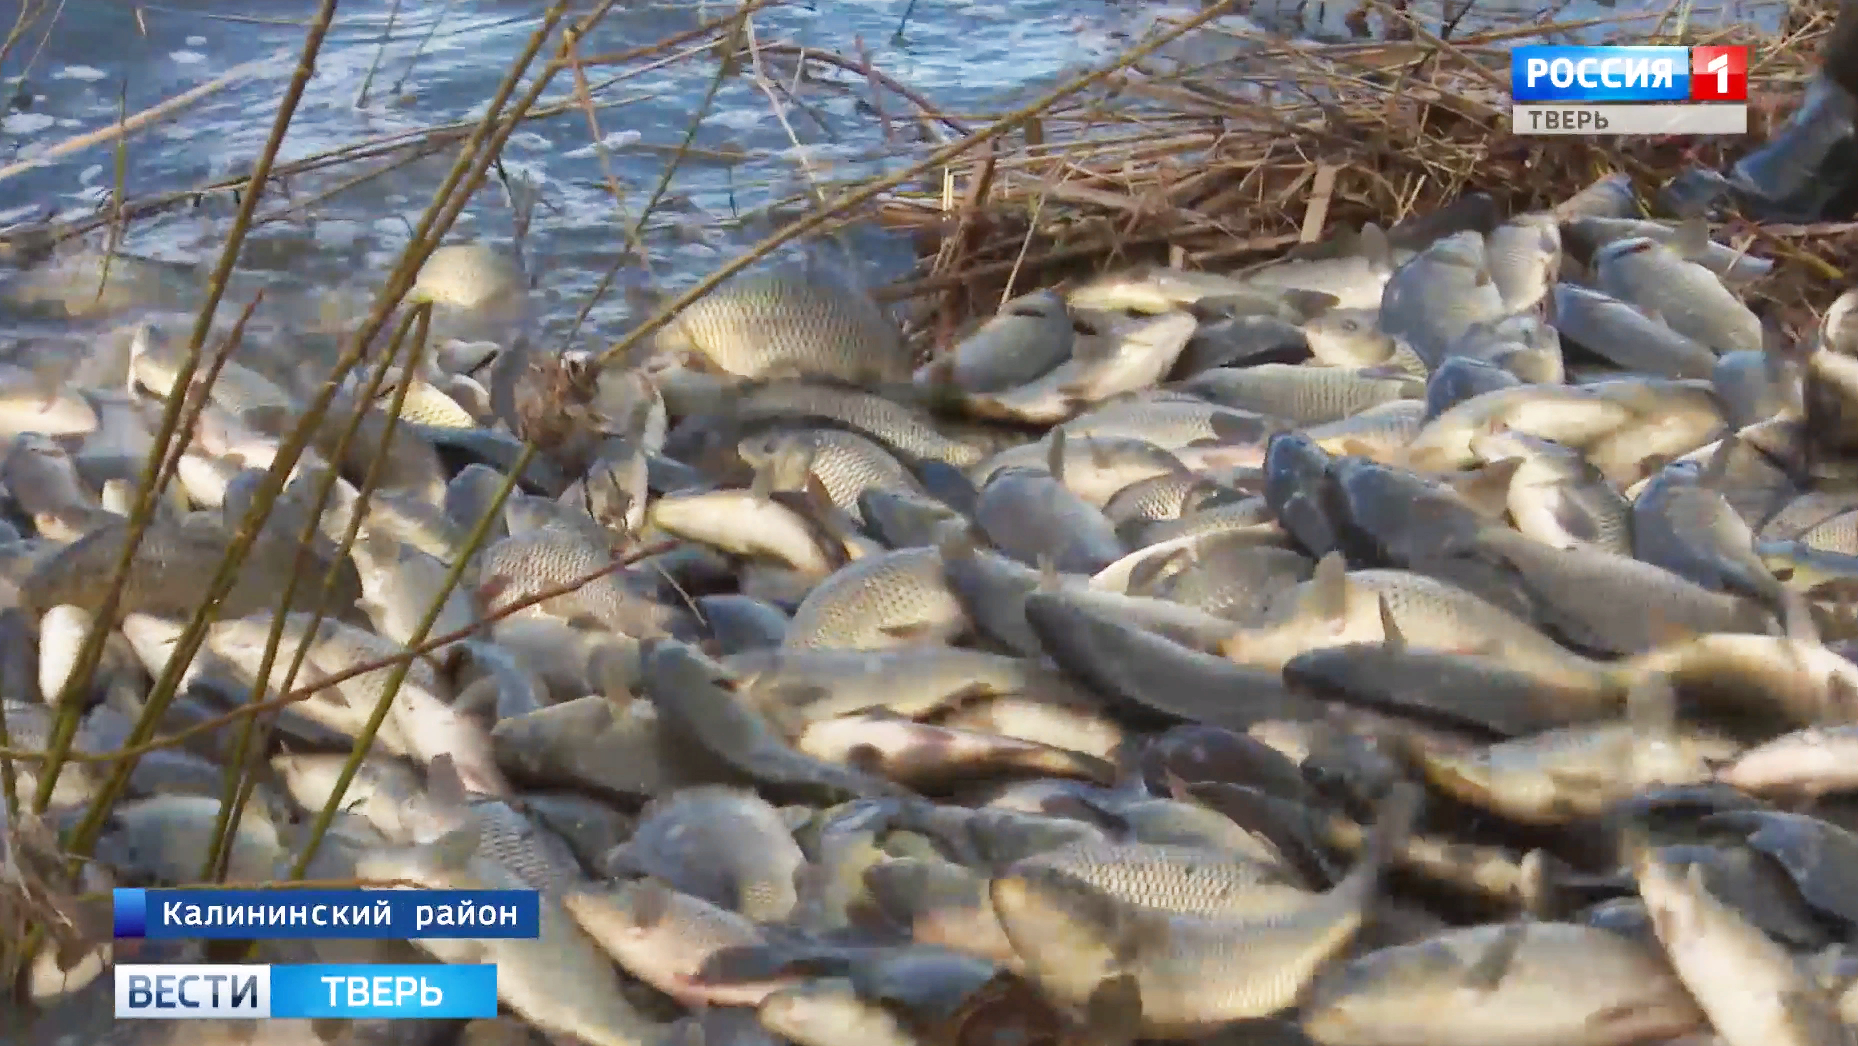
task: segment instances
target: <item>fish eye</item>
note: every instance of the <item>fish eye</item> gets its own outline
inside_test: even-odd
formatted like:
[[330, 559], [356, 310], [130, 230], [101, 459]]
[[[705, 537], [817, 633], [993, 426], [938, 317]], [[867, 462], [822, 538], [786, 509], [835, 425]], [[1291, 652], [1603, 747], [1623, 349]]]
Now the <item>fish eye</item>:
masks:
[[1343, 320], [1342, 326], [1343, 330], [1351, 333], [1359, 331], [1360, 327], [1359, 321], [1352, 319]]

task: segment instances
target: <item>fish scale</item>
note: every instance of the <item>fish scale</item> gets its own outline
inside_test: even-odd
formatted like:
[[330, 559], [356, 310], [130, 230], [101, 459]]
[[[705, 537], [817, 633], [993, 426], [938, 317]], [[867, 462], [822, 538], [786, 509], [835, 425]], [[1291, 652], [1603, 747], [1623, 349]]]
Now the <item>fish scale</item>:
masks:
[[[10, 747], [42, 751], [51, 737], [53, 725], [51, 710], [44, 705], [26, 703], [7, 696], [4, 700], [5, 721]], [[50, 809], [61, 809], [88, 801], [100, 783], [91, 763], [72, 763], [64, 767], [54, 788]], [[33, 764], [22, 764], [17, 767], [17, 789], [22, 805], [36, 792], [37, 782]], [[81, 724], [74, 748], [82, 752], [94, 748], [106, 751], [117, 746], [95, 744]]]
[[[496, 607], [520, 601], [542, 591], [587, 577], [613, 565], [613, 552], [600, 546], [584, 531], [553, 527], [501, 540], [484, 552], [479, 571], [487, 590], [485, 613], [493, 613]], [[563, 617], [591, 616], [605, 626], [632, 635], [643, 636], [661, 632], [670, 617], [667, 609], [629, 590], [621, 578], [610, 573], [596, 577], [575, 591], [551, 598], [539, 605], [545, 612]]]
[[1036, 867], [1064, 874], [1123, 901], [1164, 912], [1195, 915], [1249, 915], [1274, 913], [1312, 895], [1290, 883], [1278, 869], [1188, 846], [1086, 841], [1022, 860], [1012, 870], [1015, 874]]
[[785, 919], [798, 901], [794, 875], [806, 861], [776, 809], [754, 793], [717, 786], [686, 788], [649, 805], [630, 841], [621, 847], [623, 869], [662, 878], [684, 892], [759, 920]]
[[1425, 384], [1413, 378], [1385, 378], [1336, 367], [1311, 367], [1283, 364], [1265, 364], [1242, 368], [1221, 368], [1205, 371], [1185, 383], [1185, 388], [1229, 407], [1271, 415], [1303, 426], [1337, 421], [1383, 403], [1423, 397]]
[[1505, 308], [1512, 312], [1532, 307], [1545, 295], [1558, 274], [1561, 251], [1560, 227], [1551, 214], [1533, 213], [1519, 216], [1492, 231], [1486, 239], [1489, 269], [1502, 297]]
[[467, 410], [438, 387], [423, 381], [414, 381], [403, 403], [400, 416], [403, 420], [432, 427], [469, 429], [476, 427], [477, 421]]
[[1203, 477], [1183, 471], [1137, 481], [1117, 492], [1104, 507], [1104, 515], [1119, 525], [1130, 522], [1178, 519], [1189, 505], [1203, 496], [1218, 493], [1222, 488]]
[[1348, 573], [1349, 584], [1359, 585], [1383, 599], [1402, 632], [1416, 645], [1452, 651], [1484, 640], [1501, 643], [1506, 657], [1519, 664], [1534, 664], [1565, 674], [1571, 671], [1583, 677], [1592, 675], [1595, 664], [1566, 649], [1506, 611], [1453, 586], [1424, 575], [1395, 570], [1367, 570]]
[[930, 641], [939, 636], [951, 636], [965, 627], [965, 612], [944, 581], [941, 554], [930, 547], [897, 550], [857, 561], [829, 576], [809, 593], [794, 613], [783, 645], [788, 648], [872, 648]]
[[[118, 613], [144, 612], [187, 619], [204, 595], [203, 582], [213, 577], [230, 544], [230, 536], [218, 527], [157, 518], [150, 523], [135, 549], [118, 607]], [[20, 605], [36, 616], [56, 604], [70, 604], [94, 610], [105, 595], [128, 538], [129, 521], [114, 518], [75, 541], [36, 561], [19, 584]], [[268, 542], [257, 544], [219, 610], [224, 617], [255, 611], [276, 600], [275, 568], [282, 565], [266, 554]]]
[[1707, 267], [1688, 260], [1655, 240], [1643, 237], [1614, 241], [1596, 251], [1595, 262], [1600, 290], [1660, 316], [1669, 327], [1720, 353], [1742, 350], [1758, 352], [1764, 347], [1761, 321]]
[[1254, 495], [1192, 511], [1175, 519], [1158, 520], [1143, 529], [1141, 535], [1145, 544], [1186, 537], [1198, 537], [1238, 531], [1269, 522], [1270, 512], [1262, 497]]
[[907, 470], [879, 444], [856, 433], [824, 429], [813, 429], [746, 438], [739, 447], [739, 453], [752, 464], [768, 460], [785, 440], [792, 440], [811, 454], [810, 472], [820, 480], [832, 502], [860, 524], [864, 522], [858, 499], [866, 489], [919, 493], [921, 488]]
[[1800, 535], [1800, 540], [1812, 548], [1849, 555], [1858, 555], [1858, 512], [1845, 512], [1813, 526]]
[[498, 800], [478, 800], [469, 804], [471, 817], [478, 830], [476, 856], [496, 862], [534, 890], [560, 892], [584, 880], [572, 851], [562, 839], [536, 824], [525, 814]]
[[966, 468], [984, 459], [987, 449], [944, 436], [923, 415], [903, 405], [877, 395], [823, 385], [794, 382], [775, 382], [750, 390], [735, 403], [735, 414], [745, 423], [817, 418], [844, 424], [904, 454]]
[[773, 272], [746, 276], [687, 306], [655, 341], [660, 351], [696, 351], [722, 371], [745, 377], [816, 374], [854, 382], [907, 380], [910, 375], [908, 356], [895, 325], [868, 296], [819, 280], [803, 280], [793, 273]]
[[1225, 407], [1192, 398], [1142, 399], [1108, 404], [1059, 426], [1069, 436], [1123, 437], [1144, 440], [1166, 449], [1173, 449], [1199, 442], [1221, 442], [1235, 437], [1261, 439], [1276, 425], [1258, 413]]

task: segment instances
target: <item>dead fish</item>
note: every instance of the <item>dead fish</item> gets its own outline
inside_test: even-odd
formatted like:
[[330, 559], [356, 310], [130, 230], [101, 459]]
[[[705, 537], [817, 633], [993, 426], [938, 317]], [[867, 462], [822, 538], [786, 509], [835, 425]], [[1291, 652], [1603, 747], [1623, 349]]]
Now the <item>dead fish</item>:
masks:
[[1254, 287], [1298, 289], [1331, 295], [1337, 308], [1348, 309], [1377, 307], [1398, 261], [1385, 233], [1376, 225], [1366, 224], [1356, 233], [1332, 245], [1337, 252], [1334, 257], [1280, 260], [1254, 268], [1243, 275], [1244, 281]]
[[1070, 684], [1061, 675], [1031, 659], [924, 643], [878, 650], [854, 650], [825, 648], [752, 651], [723, 658], [723, 662], [738, 678], [740, 687], [764, 707], [776, 708], [791, 722], [803, 724], [877, 708], [910, 718], [931, 717], [964, 703], [1002, 695], [1021, 694], [1033, 697], [1068, 692]]
[[[219, 796], [159, 795], [119, 804], [111, 814], [106, 831], [98, 843], [97, 857], [143, 881], [170, 884], [197, 880], [217, 823], [222, 802]], [[238, 831], [232, 841], [226, 876], [228, 882], [255, 883], [271, 880], [285, 852], [276, 828], [264, 813], [261, 801], [255, 801], [240, 819]]]
[[967, 630], [967, 616], [943, 580], [941, 555], [935, 548], [903, 548], [863, 559], [838, 570], [817, 584], [795, 610], [783, 646], [788, 649], [828, 647], [872, 649], [916, 643], [949, 641]]
[[1840, 1041], [1842, 1034], [1836, 1008], [1803, 975], [1791, 955], [1705, 889], [1700, 865], [1692, 865], [1687, 874], [1677, 873], [1649, 851], [1638, 856], [1635, 869], [1640, 893], [1651, 915], [1653, 927], [1676, 972], [1728, 1046], [1754, 1046], [1758, 1044], [1825, 1044]]
[[[498, 999], [536, 1027], [598, 1046], [634, 1046], [653, 1037], [654, 1027], [627, 1002], [612, 964], [583, 933], [555, 897], [544, 894], [541, 901], [541, 929], [537, 938], [514, 940], [422, 940], [415, 943], [442, 962], [494, 962], [498, 968]], [[527, 885], [493, 861], [477, 855], [476, 827], [465, 827], [422, 847], [368, 852], [357, 861], [356, 875], [371, 879], [407, 879], [436, 889], [517, 889]]]
[[1349, 962], [1319, 982], [1300, 1022], [1306, 1035], [1323, 1046], [1619, 1046], [1680, 1035], [1702, 1026], [1704, 1018], [1681, 984], [1655, 953], [1606, 930], [1563, 923], [1517, 923], [1460, 928], [1411, 944], [1376, 951]]
[[1226, 656], [1243, 664], [1279, 670], [1294, 655], [1321, 647], [1386, 639], [1388, 621], [1414, 646], [1445, 651], [1496, 654], [1544, 679], [1581, 685], [1592, 683], [1599, 671], [1598, 666], [1556, 644], [1527, 623], [1465, 591], [1426, 576], [1403, 571], [1377, 570], [1348, 572], [1341, 556], [1333, 553], [1319, 564], [1312, 579], [1299, 587], [1294, 611], [1275, 624], [1239, 631], [1223, 645]]
[[943, 946], [1013, 967], [1019, 960], [1000, 925], [988, 894], [988, 877], [963, 865], [936, 858], [889, 859], [870, 866], [863, 879], [874, 901], [887, 916], [909, 930], [916, 943]]
[[1814, 797], [1858, 788], [1858, 766], [1849, 758], [1858, 752], [1858, 725], [1828, 725], [1810, 727], [1780, 736], [1743, 752], [1717, 773], [1717, 779], [1752, 794], [1763, 795]]
[[751, 947], [763, 943], [762, 935], [752, 919], [648, 879], [598, 889], [567, 892], [562, 903], [578, 924], [627, 971], [686, 1006], [752, 1006], [794, 980], [789, 976], [760, 981], [706, 984], [697, 976], [711, 956], [727, 949]]
[[850, 796], [895, 794], [900, 790], [889, 782], [858, 771], [822, 762], [792, 750], [771, 724], [737, 692], [736, 683], [723, 668], [675, 640], [655, 643], [645, 657], [643, 686], [666, 728], [690, 743], [694, 743], [727, 766], [767, 787], [817, 795]]
[[1508, 529], [1492, 527], [1481, 533], [1477, 545], [1515, 570], [1534, 600], [1538, 619], [1583, 649], [1622, 654], [1639, 653], [1669, 640], [1676, 632], [1777, 632], [1778, 624], [1771, 613], [1745, 598], [1705, 588], [1659, 566], [1596, 548], [1555, 549]]
[[667, 495], [653, 501], [646, 516], [649, 525], [679, 537], [708, 544], [737, 555], [769, 558], [814, 579], [826, 576], [844, 559], [842, 550], [836, 557], [816, 527], [792, 508], [767, 496], [766, 489], [725, 489]]
[[[359, 605], [382, 637], [403, 643], [411, 641], [436, 598], [445, 595], [438, 613], [424, 636], [440, 636], [469, 627], [478, 619], [465, 586], [456, 585], [446, 592], [444, 585], [451, 568], [434, 558], [393, 538], [371, 532], [350, 547], [362, 585], [363, 599]], [[432, 652], [440, 664], [448, 663], [455, 655], [455, 647], [442, 647]]]
[[1144, 1036], [1175, 1037], [1244, 1018], [1267, 1016], [1292, 1004], [1327, 961], [1346, 948], [1362, 920], [1363, 907], [1374, 894], [1382, 865], [1409, 828], [1417, 807], [1418, 791], [1407, 788], [1388, 804], [1373, 845], [1345, 880], [1326, 894], [1309, 894], [1274, 911], [1213, 918], [1144, 911], [1054, 873], [1016, 872], [995, 879], [990, 890], [1004, 929], [1032, 975], [1051, 996], [1072, 1006], [1085, 1003], [1108, 976], [1132, 976], [1141, 995], [1141, 1024]]
[[739, 912], [758, 922], [784, 920], [795, 904], [794, 874], [805, 860], [777, 812], [755, 794], [716, 786], [682, 789], [648, 806], [632, 837], [606, 858], [610, 869], [657, 877], [688, 894]]
[[782, 430], [744, 438], [738, 445], [738, 453], [753, 469], [776, 467], [779, 462], [788, 461], [802, 472], [817, 477], [833, 505], [846, 513], [854, 523], [864, 523], [860, 502], [864, 493], [873, 489], [920, 495], [921, 487], [908, 470], [880, 445], [855, 433], [829, 429]]
[[1773, 260], [1758, 257], [1710, 239], [1706, 225], [1700, 221], [1673, 223], [1645, 220], [1634, 217], [1609, 217], [1589, 216], [1568, 221], [1563, 228], [1568, 241], [1583, 262], [1591, 261], [1595, 251], [1606, 244], [1634, 237], [1650, 238], [1672, 248], [1689, 259], [1707, 267], [1732, 288], [1740, 288], [1764, 278], [1773, 270]]
[[1051, 434], [1048, 471], [1009, 469], [998, 474], [983, 487], [975, 509], [975, 522], [996, 548], [1030, 566], [1048, 560], [1059, 572], [1093, 574], [1121, 557], [1125, 551], [1108, 518], [1064, 486], [1066, 441], [1062, 429]]
[[1066, 298], [1074, 309], [1111, 312], [1124, 310], [1155, 315], [1185, 306], [1212, 303], [1234, 314], [1280, 315], [1295, 321], [1335, 303], [1334, 296], [1294, 288], [1264, 285], [1214, 273], [1157, 267], [1107, 275], [1070, 291]]
[[1472, 437], [1472, 452], [1484, 461], [1521, 460], [1512, 476], [1505, 503], [1518, 532], [1554, 548], [1587, 547], [1623, 555], [1630, 553], [1630, 504], [1582, 454], [1558, 444], [1506, 428]]
[[1043, 744], [972, 731], [915, 722], [892, 715], [847, 716], [813, 723], [795, 740], [795, 748], [802, 753], [871, 772], [918, 790], [931, 790], [958, 781], [1014, 772], [1059, 777], [1075, 777], [1110, 785], [1115, 779], [1115, 767], [1095, 757]]
[[1444, 237], [1401, 266], [1388, 281], [1381, 303], [1380, 326], [1389, 335], [1407, 339], [1423, 360], [1434, 367], [1444, 358], [1450, 345], [1475, 323], [1497, 319], [1506, 312], [1503, 296], [1490, 275], [1485, 239], [1473, 230]]
[[1070, 358], [1035, 380], [998, 393], [975, 393], [962, 396], [963, 407], [976, 417], [1050, 425], [1070, 419], [1086, 407], [1122, 394], [1144, 389], [1163, 378], [1171, 370], [1198, 326], [1192, 314], [1174, 312], [1130, 322], [1086, 342], [1082, 339], [1074, 343]]
[[1634, 193], [1630, 175], [1614, 173], [1603, 176], [1570, 197], [1555, 208], [1555, 213], [1565, 223], [1585, 217], [1630, 217], [1639, 214], [1638, 202]]
[[490, 734], [498, 762], [513, 776], [530, 783], [583, 788], [598, 794], [634, 798], [647, 797], [691, 781], [662, 740], [656, 715], [646, 702], [634, 702], [619, 708], [604, 695], [592, 695], [498, 722]]
[[1536, 212], [1519, 215], [1488, 233], [1486, 237], [1488, 264], [1506, 310], [1513, 313], [1533, 307], [1545, 296], [1558, 277], [1561, 257], [1561, 230], [1553, 213]]
[[878, 305], [860, 292], [826, 281], [803, 278], [799, 273], [776, 271], [743, 276], [692, 304], [654, 338], [660, 352], [697, 354], [718, 370], [745, 377], [801, 377], [815, 375], [855, 382], [907, 380], [909, 361], [895, 327]]
[[1627, 719], [1618, 722], [1570, 726], [1504, 742], [1469, 753], [1428, 752], [1419, 757], [1428, 779], [1443, 791], [1524, 824], [1556, 824], [1601, 814], [1617, 801], [1650, 786], [1699, 783], [1710, 779], [1712, 765], [1734, 756], [1738, 746], [1721, 736], [1677, 726], [1671, 689], [1665, 681], [1649, 678], [1641, 681], [1627, 697]]
[[1716, 351], [1675, 330], [1638, 307], [1598, 291], [1567, 283], [1556, 283], [1551, 290], [1552, 319], [1563, 338], [1627, 370], [1678, 378], [1711, 379], [1718, 362]]
[[943, 357], [918, 370], [914, 378], [918, 385], [948, 382], [965, 392], [994, 392], [1031, 382], [1058, 365], [1070, 354], [1075, 336], [1071, 317], [1063, 297], [1052, 290], [1042, 290], [1023, 295], [1004, 304], [998, 314], [947, 351]]
[[1303, 426], [1339, 420], [1387, 402], [1422, 397], [1425, 383], [1411, 377], [1352, 371], [1337, 367], [1315, 368], [1282, 364], [1262, 364], [1243, 368], [1219, 368], [1201, 372], [1181, 385], [1183, 389], [1225, 406], [1276, 416]]
[[860, 997], [850, 978], [818, 978], [767, 995], [756, 1011], [763, 1029], [799, 1046], [921, 1046], [921, 1040], [914, 1035], [895, 1011]]
[[1477, 460], [1470, 443], [1478, 436], [1501, 427], [1582, 449], [1635, 419], [1636, 413], [1630, 405], [1579, 386], [1524, 385], [1482, 393], [1455, 405], [1426, 423], [1405, 449], [1404, 456], [1413, 468], [1447, 470], [1465, 467]]
[[528, 282], [515, 258], [481, 242], [443, 245], [433, 250], [421, 267], [413, 288], [414, 299], [461, 309], [481, 308], [499, 299], [519, 294], [527, 289]]
[[1329, 310], [1304, 324], [1302, 329], [1313, 357], [1323, 365], [1341, 367], [1369, 367], [1388, 364], [1398, 351], [1395, 340], [1380, 328], [1377, 296], [1371, 306]]
[[1764, 345], [1760, 322], [1714, 273], [1655, 240], [1643, 236], [1608, 243], [1595, 251], [1594, 264], [1601, 290], [1654, 314], [1672, 329], [1717, 352], [1760, 351]]

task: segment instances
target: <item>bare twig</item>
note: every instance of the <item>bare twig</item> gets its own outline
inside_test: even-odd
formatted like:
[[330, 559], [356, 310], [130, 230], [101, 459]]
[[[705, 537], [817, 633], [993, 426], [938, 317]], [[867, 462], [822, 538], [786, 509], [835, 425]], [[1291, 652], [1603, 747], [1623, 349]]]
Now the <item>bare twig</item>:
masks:
[[22, 160], [0, 168], [0, 181], [49, 164], [64, 157], [120, 138], [171, 117], [204, 99], [241, 82], [265, 74], [282, 58], [282, 54], [238, 65], [220, 77], [168, 99], [106, 127], [70, 138]]

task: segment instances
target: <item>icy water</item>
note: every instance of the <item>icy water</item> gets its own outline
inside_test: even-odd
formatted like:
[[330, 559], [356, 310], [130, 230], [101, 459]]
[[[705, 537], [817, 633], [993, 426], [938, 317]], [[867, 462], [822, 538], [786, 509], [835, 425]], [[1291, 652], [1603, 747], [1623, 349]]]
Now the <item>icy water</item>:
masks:
[[[1158, 18], [1185, 14], [1192, 6], [1076, 0], [918, 0], [903, 37], [893, 37], [908, 0], [818, 0], [779, 4], [753, 17], [767, 78], [737, 76], [724, 83], [668, 198], [649, 228], [650, 273], [631, 263], [583, 328], [595, 338], [624, 330], [628, 282], [672, 286], [693, 281], [780, 223], [769, 208], [805, 199], [809, 177], [847, 177], [918, 155], [935, 144], [906, 98], [885, 91], [881, 105], [895, 132], [887, 142], [865, 78], [810, 65], [816, 75], [796, 86], [791, 45], [857, 59], [863, 48], [877, 70], [920, 92], [945, 113], [975, 118], [1063, 75], [1107, 60]], [[0, 168], [242, 68], [248, 76], [130, 139], [121, 155], [131, 200], [244, 174], [266, 136], [314, 6], [307, 0], [135, 3], [125, 0], [64, 0], [54, 24], [42, 18], [0, 70], [13, 103], [0, 121]], [[696, 59], [588, 70], [598, 99], [602, 150], [579, 110], [528, 123], [509, 141], [504, 168], [540, 193], [525, 252], [550, 325], [563, 326], [612, 263], [631, 219], [651, 192], [715, 73], [708, 55]], [[284, 160], [474, 117], [537, 25], [542, 0], [344, 0], [285, 146]], [[355, 164], [295, 179], [262, 212], [272, 216], [247, 248], [246, 265], [265, 278], [360, 296], [398, 253], [452, 154], [443, 152], [329, 198], [321, 196], [360, 170]], [[106, 143], [0, 180], [0, 227], [95, 212], [110, 196], [119, 155]], [[224, 193], [133, 223], [125, 248], [143, 255], [193, 265], [214, 259], [235, 201]], [[728, 5], [620, 3], [583, 45], [585, 55], [639, 47], [728, 12]], [[452, 237], [509, 241], [513, 222], [503, 192], [494, 183], [473, 202]], [[902, 238], [865, 235], [856, 250], [874, 280], [897, 274], [911, 256]], [[1542, 17], [1529, 0], [1484, 0], [1478, 18], [1500, 23]], [[1579, 0], [1557, 7], [1561, 18], [1624, 14]], [[565, 100], [573, 80], [558, 75], [543, 102]], [[624, 197], [624, 220], [607, 187], [608, 169]], [[0, 6], [0, 23], [11, 24], [18, 0]], [[1278, 29], [1312, 28], [1282, 15]], [[786, 110], [786, 123], [776, 117], [771, 91]]]

